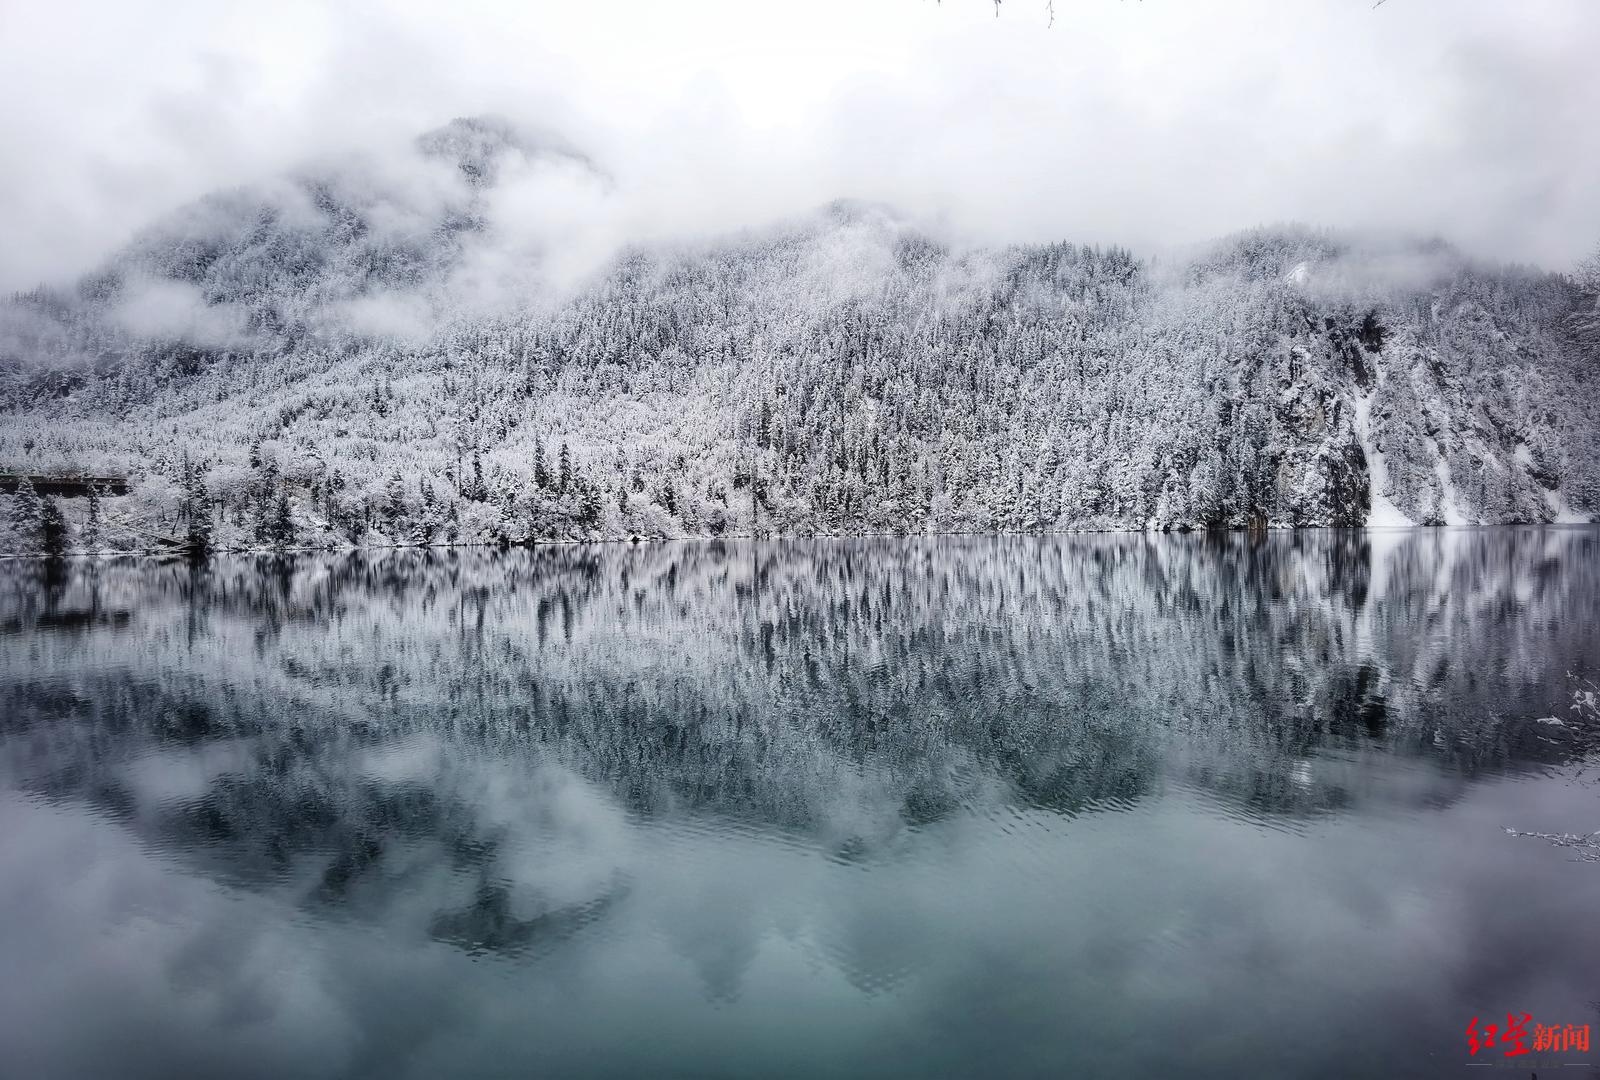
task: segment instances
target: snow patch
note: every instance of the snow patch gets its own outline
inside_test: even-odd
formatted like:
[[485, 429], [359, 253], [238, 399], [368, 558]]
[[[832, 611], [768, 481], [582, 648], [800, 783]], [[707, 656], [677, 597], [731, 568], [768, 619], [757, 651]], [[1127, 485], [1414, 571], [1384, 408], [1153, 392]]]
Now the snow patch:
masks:
[[1371, 392], [1355, 397], [1355, 428], [1368, 464], [1369, 478], [1369, 507], [1366, 524], [1367, 528], [1409, 527], [1415, 524], [1393, 504], [1384, 492], [1388, 480], [1383, 454], [1375, 449], [1370, 430], [1370, 415], [1372, 396]]
[[1461, 503], [1453, 483], [1453, 474], [1448, 462], [1434, 440], [1430, 438], [1428, 442], [1434, 456], [1434, 472], [1439, 484], [1439, 512], [1446, 526], [1464, 526], [1472, 523], [1460, 508]]
[[1553, 522], [1557, 524], [1584, 524], [1589, 522], [1589, 517], [1572, 509], [1563, 496], [1559, 491], [1547, 489], [1543, 491], [1543, 497], [1553, 516]]

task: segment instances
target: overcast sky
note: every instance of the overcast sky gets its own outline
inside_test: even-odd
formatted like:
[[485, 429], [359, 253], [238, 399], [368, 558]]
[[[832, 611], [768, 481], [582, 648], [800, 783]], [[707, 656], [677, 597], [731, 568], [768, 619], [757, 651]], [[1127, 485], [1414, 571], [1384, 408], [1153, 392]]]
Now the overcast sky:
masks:
[[998, 19], [988, 0], [681, 0], [642, 2], [219, 3], [214, 0], [0, 0], [0, 288], [13, 289], [80, 273], [153, 217], [213, 188], [250, 182], [312, 159], [395, 144], [456, 115], [490, 112], [560, 131], [605, 166], [638, 219], [668, 233], [749, 225], [846, 195], [886, 200], [972, 241], [1075, 239], [1150, 248], [1193, 242], [1255, 224], [1285, 221], [1442, 234], [1475, 252], [1565, 269], [1600, 242], [1600, 1], [1584, 0], [1259, 0], [1058, 0], [1052, 28], [1041, 0], [1006, 0]]

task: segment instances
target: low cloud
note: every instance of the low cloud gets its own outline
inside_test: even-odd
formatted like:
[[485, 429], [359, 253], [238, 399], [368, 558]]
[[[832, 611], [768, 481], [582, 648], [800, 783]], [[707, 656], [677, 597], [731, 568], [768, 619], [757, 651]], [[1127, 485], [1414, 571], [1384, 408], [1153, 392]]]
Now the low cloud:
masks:
[[330, 306], [323, 314], [322, 325], [325, 330], [334, 332], [347, 330], [363, 336], [412, 343], [425, 341], [434, 331], [438, 314], [426, 297], [416, 293], [386, 292], [358, 298]]
[[139, 338], [182, 343], [199, 348], [216, 349], [245, 347], [251, 342], [247, 330], [248, 314], [242, 307], [231, 303], [209, 304], [198, 287], [182, 281], [146, 279], [126, 283], [121, 296], [109, 313], [109, 321], [115, 326]]
[[[1050, 28], [1042, 11], [978, 0], [861, 5], [835, 0], [782, 9], [712, 0], [614, 10], [539, 2], [516, 6], [469, 0], [446, 11], [411, 0], [347, 9], [293, 0], [266, 10], [170, 0], [161, 16], [107, 1], [11, 10], [0, 43], [0, 86], [28, 105], [0, 116], [12, 166], [0, 176], [0, 291], [73, 280], [158, 217], [209, 191], [254, 184], [342, 154], [386, 155], [452, 116], [503, 113], [521, 127], [557, 130], [606, 168], [610, 186], [595, 190], [575, 171], [510, 168], [488, 210], [503, 227], [497, 242], [470, 253], [463, 283], [518, 295], [520, 254], [537, 251], [550, 282], [575, 282], [622, 245], [755, 226], [854, 195], [940, 219], [973, 244], [1063, 240], [1130, 245], [1143, 253], [1274, 221], [1443, 235], [1474, 254], [1567, 269], [1600, 241], [1600, 85], [1589, 44], [1600, 36], [1600, 7], [1582, 0], [1513, 7], [1499, 0], [1371, 5], [1329, 0], [1290, 7], [1261, 0], [1198, 6], [1173, 0], [1063, 7]], [[455, 182], [402, 161], [392, 180], [406, 186], [396, 204], [423, 212]]]
[[625, 205], [605, 176], [586, 160], [562, 155], [504, 155], [493, 186], [483, 191], [480, 208], [484, 227], [467, 238], [460, 263], [454, 272], [449, 291], [464, 306], [481, 310], [527, 303], [544, 294], [565, 295], [610, 264], [632, 235]]

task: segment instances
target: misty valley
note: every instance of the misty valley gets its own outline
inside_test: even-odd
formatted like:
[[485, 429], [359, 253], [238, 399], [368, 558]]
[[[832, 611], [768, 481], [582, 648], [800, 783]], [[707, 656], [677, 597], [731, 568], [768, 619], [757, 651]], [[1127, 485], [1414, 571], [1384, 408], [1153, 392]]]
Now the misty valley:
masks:
[[[1600, 273], [1574, 276], [1476, 260], [1439, 241], [1285, 226], [1250, 230], [1175, 257], [1069, 243], [986, 248], [950, 244], [887, 205], [845, 200], [765, 229], [689, 241], [580, 244], [530, 239], [516, 209], [605, 195], [605, 173], [570, 144], [482, 117], [456, 120], [389, 157], [308, 168], [274, 183], [216, 194], [158, 221], [72, 287], [41, 287], [0, 303], [0, 470], [16, 505], [0, 524], [0, 549], [11, 553], [412, 545], [676, 537], [1579, 522], [1600, 514], [1600, 399], [1593, 354], [1600, 337]], [[87, 474], [119, 484], [58, 501], [27, 488]]]

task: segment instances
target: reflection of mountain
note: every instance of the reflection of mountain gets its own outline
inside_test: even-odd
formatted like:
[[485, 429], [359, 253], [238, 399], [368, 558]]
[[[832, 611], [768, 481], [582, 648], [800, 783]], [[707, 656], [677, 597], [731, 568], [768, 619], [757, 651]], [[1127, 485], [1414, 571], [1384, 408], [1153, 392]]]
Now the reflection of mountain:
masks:
[[1600, 611], [1600, 532], [1532, 529], [1453, 533], [903, 540], [424, 552], [177, 564], [10, 565], [0, 588], [0, 765], [30, 791], [112, 812], [139, 834], [233, 883], [292, 883], [306, 903], [357, 913], [411, 911], [436, 939], [474, 950], [539, 951], [597, 924], [627, 891], [627, 822], [639, 818], [821, 847], [839, 860], [893, 858], [924, 827], [956, 814], [1031, 810], [1067, 815], [1129, 807], [1169, 783], [1190, 786], [1229, 814], [1287, 821], [1372, 803], [1426, 806], [1453, 799], [1476, 771], [1564, 755], [1527, 720], [1557, 710], [1565, 672], [1586, 672], [1586, 636]]

